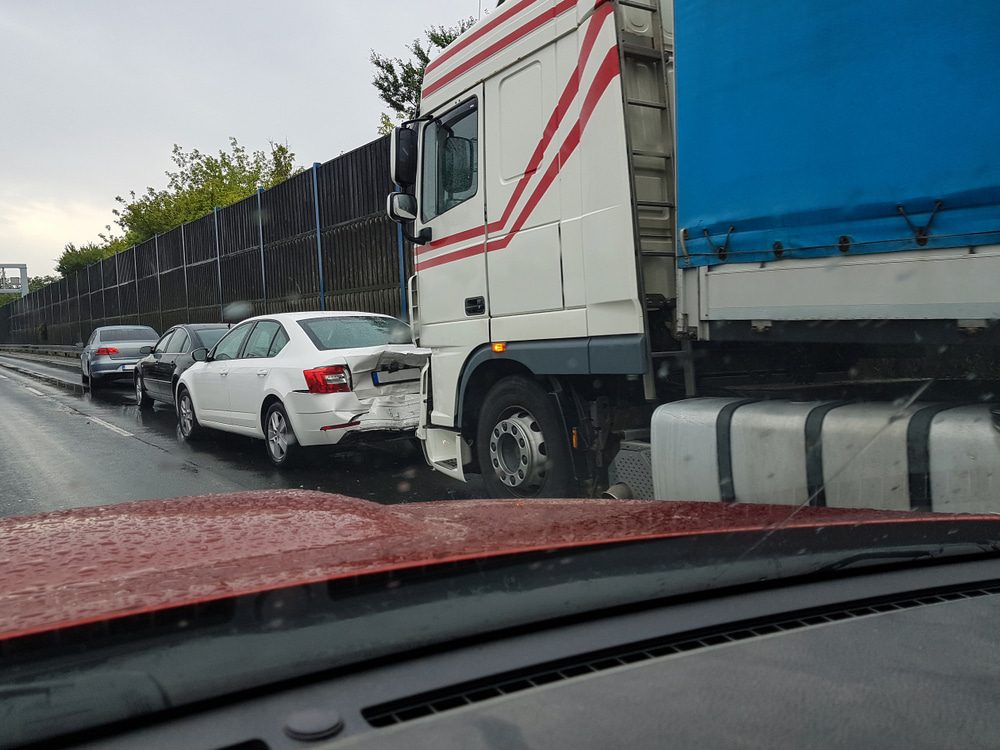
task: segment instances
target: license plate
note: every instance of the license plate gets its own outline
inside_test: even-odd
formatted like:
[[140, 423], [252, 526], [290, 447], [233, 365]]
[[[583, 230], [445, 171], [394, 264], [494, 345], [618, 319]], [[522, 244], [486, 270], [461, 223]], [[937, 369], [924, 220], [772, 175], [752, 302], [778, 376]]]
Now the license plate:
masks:
[[125, 372], [126, 371], [133, 371], [135, 366], [136, 365], [128, 364], [124, 364], [119, 367], [119, 371]]
[[397, 382], [402, 382], [415, 381], [419, 380], [421, 371], [419, 368], [408, 368], [393, 372], [385, 371], [376, 371], [372, 372], [372, 380], [375, 385], [379, 385]]

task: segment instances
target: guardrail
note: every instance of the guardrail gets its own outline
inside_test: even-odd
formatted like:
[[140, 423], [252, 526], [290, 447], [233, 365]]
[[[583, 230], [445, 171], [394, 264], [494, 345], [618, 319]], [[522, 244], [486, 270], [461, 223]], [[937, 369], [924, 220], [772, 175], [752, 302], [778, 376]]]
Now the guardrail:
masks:
[[0, 344], [0, 352], [30, 353], [38, 355], [53, 356], [60, 356], [72, 359], [79, 359], [81, 352], [80, 348], [73, 346], [61, 346], [53, 345], [49, 346], [41, 345], [17, 344]]

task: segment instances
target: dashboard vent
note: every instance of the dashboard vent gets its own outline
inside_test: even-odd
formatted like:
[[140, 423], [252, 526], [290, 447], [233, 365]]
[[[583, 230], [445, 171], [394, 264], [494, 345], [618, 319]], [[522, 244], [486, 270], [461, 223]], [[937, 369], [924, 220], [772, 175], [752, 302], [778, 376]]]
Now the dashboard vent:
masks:
[[1000, 593], [1000, 584], [991, 586], [942, 591], [931, 594], [858, 602], [827, 609], [817, 609], [765, 620], [746, 621], [719, 629], [686, 633], [604, 651], [594, 652], [558, 662], [551, 662], [527, 669], [502, 673], [366, 708], [361, 713], [372, 727], [386, 727], [578, 676], [670, 655], [834, 622], [962, 599], [968, 599]]

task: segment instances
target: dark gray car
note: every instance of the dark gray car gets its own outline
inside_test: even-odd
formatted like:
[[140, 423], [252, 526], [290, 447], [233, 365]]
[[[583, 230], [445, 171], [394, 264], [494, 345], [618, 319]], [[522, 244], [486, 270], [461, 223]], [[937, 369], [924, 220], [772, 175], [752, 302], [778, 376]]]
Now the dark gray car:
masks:
[[156, 331], [149, 326], [129, 325], [99, 326], [93, 332], [84, 346], [81, 355], [81, 379], [84, 384], [89, 383], [92, 389], [112, 380], [119, 379], [132, 379], [136, 362], [143, 356], [140, 350], [144, 347], [154, 345], [159, 337]]

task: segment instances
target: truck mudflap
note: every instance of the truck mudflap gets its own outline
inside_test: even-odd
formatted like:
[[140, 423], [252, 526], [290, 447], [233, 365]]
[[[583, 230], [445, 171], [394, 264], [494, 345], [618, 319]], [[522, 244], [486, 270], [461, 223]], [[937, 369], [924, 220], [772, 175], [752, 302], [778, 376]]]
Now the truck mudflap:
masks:
[[809, 402], [723, 398], [699, 398], [664, 404], [654, 412], [651, 427], [651, 458], [655, 499], [782, 504], [947, 512], [1000, 513], [1000, 431], [995, 427], [990, 405], [953, 403]]

